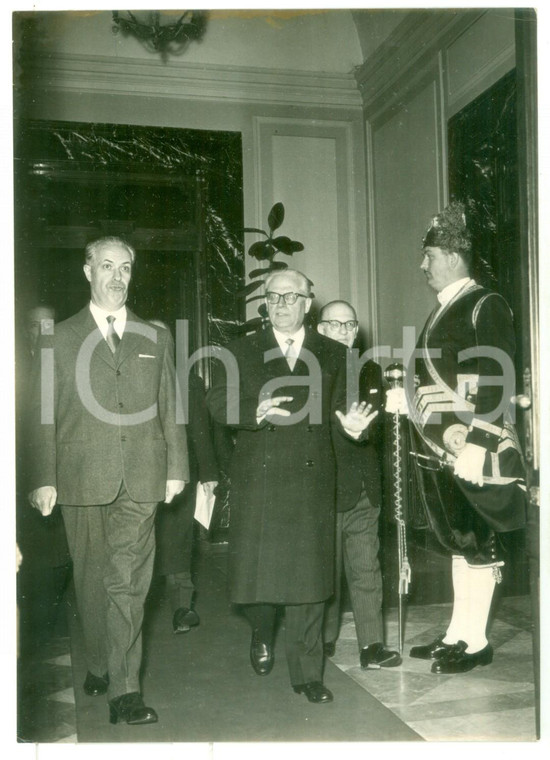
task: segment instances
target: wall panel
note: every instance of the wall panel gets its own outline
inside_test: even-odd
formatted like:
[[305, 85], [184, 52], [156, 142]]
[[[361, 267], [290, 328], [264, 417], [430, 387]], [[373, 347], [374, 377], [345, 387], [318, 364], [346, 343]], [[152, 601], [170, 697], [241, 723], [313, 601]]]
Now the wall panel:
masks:
[[360, 119], [345, 121], [298, 120], [258, 117], [255, 121], [255, 167], [259, 198], [255, 224], [263, 227], [269, 211], [274, 202], [281, 201], [285, 204], [286, 216], [281, 232], [304, 243], [305, 251], [294, 255], [288, 263], [305, 272], [315, 283], [316, 307], [334, 299], [343, 298], [360, 306], [358, 294], [358, 272], [365, 249], [365, 190], [364, 155]]
[[402, 346], [402, 327], [408, 325], [421, 328], [433, 304], [434, 296], [425, 283], [419, 267], [421, 242], [427, 221], [438, 210], [441, 200], [442, 147], [438, 127], [440, 104], [436, 78], [402, 102], [402, 108], [394, 110], [390, 118], [372, 127], [371, 152], [373, 183], [371, 201], [374, 218], [373, 242], [376, 253], [377, 341], [395, 347]]

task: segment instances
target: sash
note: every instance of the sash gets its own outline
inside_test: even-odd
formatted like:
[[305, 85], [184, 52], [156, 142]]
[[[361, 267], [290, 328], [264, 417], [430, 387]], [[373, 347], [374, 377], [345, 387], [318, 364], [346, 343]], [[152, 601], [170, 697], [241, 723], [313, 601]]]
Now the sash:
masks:
[[[478, 376], [473, 374], [457, 375], [457, 390], [453, 389], [444, 381], [431, 360], [428, 345], [429, 334], [439, 319], [456, 300], [467, 293], [480, 288], [474, 281], [469, 281], [441, 310], [433, 312], [424, 332], [422, 347], [424, 351], [423, 358], [431, 383], [417, 387], [410, 409], [410, 418], [417, 432], [426, 445], [435, 455], [442, 465], [452, 465], [467, 444], [467, 437], [475, 412], [475, 397], [477, 393]], [[505, 423], [502, 429], [496, 453], [490, 453], [486, 460], [484, 470], [484, 483], [505, 484], [524, 480], [520, 444], [514, 427], [509, 423]]]

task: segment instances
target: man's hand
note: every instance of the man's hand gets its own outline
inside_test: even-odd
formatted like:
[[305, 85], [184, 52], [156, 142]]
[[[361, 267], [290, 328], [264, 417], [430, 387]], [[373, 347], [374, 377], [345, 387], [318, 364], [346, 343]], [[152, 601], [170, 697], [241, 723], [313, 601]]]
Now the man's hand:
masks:
[[391, 388], [386, 393], [386, 400], [385, 411], [392, 414], [398, 413], [401, 415], [409, 415], [409, 409], [406, 394], [404, 388]]
[[218, 485], [218, 481], [208, 481], [201, 484], [204, 490], [207, 497], [212, 497], [214, 494], [215, 489]]
[[367, 428], [372, 420], [377, 416], [378, 411], [371, 412], [372, 406], [364, 402], [358, 403], [354, 402], [345, 416], [341, 411], [336, 411], [336, 415], [340, 421], [345, 432], [353, 438], [358, 439]]
[[471, 483], [479, 486], [483, 486], [483, 468], [485, 460], [486, 452], [485, 448], [472, 443], [466, 443], [465, 447], [457, 458], [454, 464], [454, 471], [457, 476]]
[[49, 486], [44, 486], [36, 489], [28, 495], [30, 505], [40, 511], [43, 516], [49, 516], [51, 513], [56, 503], [57, 497], [57, 492], [55, 487]]
[[263, 421], [264, 417], [277, 415], [282, 416], [290, 416], [291, 412], [288, 410], [278, 408], [281, 403], [293, 401], [293, 397], [285, 396], [280, 396], [264, 400], [259, 405], [256, 412], [256, 419], [258, 424]]
[[185, 481], [180, 480], [167, 480], [166, 484], [165, 503], [167, 504], [171, 502], [173, 498], [184, 490]]

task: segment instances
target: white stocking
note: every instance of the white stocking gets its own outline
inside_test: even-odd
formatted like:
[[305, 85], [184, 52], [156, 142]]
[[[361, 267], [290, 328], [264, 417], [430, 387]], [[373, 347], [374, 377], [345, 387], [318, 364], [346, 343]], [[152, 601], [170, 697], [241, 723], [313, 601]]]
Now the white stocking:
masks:
[[469, 609], [469, 578], [467, 562], [463, 556], [453, 555], [452, 560], [452, 575], [454, 599], [453, 606], [452, 617], [445, 636], [443, 642], [447, 644], [454, 644], [459, 640], [468, 641], [465, 637], [468, 631], [467, 625]]
[[468, 643], [467, 653], [474, 653], [479, 651], [487, 645], [486, 631], [491, 604], [496, 581], [493, 566], [481, 567], [468, 566], [467, 570], [469, 595], [467, 625], [464, 635], [460, 637]]

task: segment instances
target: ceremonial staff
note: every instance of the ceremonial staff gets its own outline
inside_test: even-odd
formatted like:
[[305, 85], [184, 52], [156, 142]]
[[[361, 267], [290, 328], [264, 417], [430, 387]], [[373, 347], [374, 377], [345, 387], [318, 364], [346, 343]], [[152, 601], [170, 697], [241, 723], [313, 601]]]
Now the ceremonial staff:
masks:
[[[408, 558], [403, 493], [403, 458], [401, 434], [401, 420], [399, 410], [392, 413], [391, 442], [392, 482], [393, 490], [394, 515], [397, 525], [398, 565], [398, 634], [399, 654], [403, 654], [405, 619], [404, 612], [404, 606], [411, 578], [411, 569]], [[392, 364], [386, 370], [384, 375], [391, 388], [403, 388], [404, 380], [406, 373], [404, 367], [399, 364]]]

